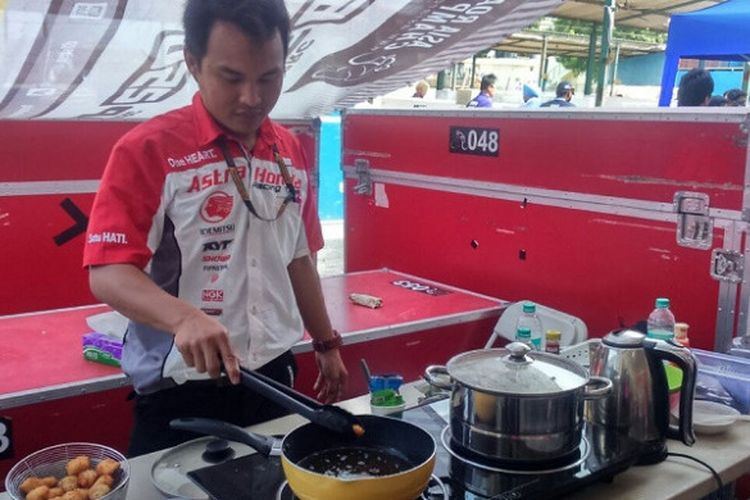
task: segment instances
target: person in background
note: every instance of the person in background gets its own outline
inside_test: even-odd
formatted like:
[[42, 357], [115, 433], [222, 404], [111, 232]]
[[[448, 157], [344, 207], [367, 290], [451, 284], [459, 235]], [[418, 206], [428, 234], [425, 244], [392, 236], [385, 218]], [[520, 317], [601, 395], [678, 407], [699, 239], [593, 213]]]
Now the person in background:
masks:
[[326, 311], [318, 274], [311, 260], [301, 212], [311, 196], [304, 155], [295, 136], [268, 118], [281, 93], [289, 41], [290, 21], [283, 0], [187, 0], [184, 15], [186, 65], [199, 87], [190, 105], [153, 118], [133, 128], [114, 145], [92, 208], [84, 254], [93, 295], [130, 319], [123, 349], [122, 367], [135, 387], [134, 422], [128, 454], [133, 457], [193, 439], [196, 435], [171, 429], [168, 422], [177, 417], [214, 418], [245, 426], [282, 415], [287, 412], [239, 384], [241, 365], [291, 386], [297, 369], [290, 348], [302, 338], [305, 326], [312, 337], [319, 374], [314, 385], [320, 399], [330, 403], [340, 398], [348, 375], [339, 352], [341, 338], [333, 329]]
[[569, 81], [562, 80], [556, 87], [556, 98], [541, 104], [540, 107], [575, 107], [575, 105], [570, 102], [575, 93], [575, 89]]
[[723, 96], [715, 95], [710, 98], [708, 103], [707, 106], [712, 107], [724, 107], [728, 105], [727, 103], [727, 99]]
[[730, 89], [723, 94], [727, 101], [727, 106], [738, 107], [743, 107], [746, 105], [747, 93], [741, 89], [734, 88], [736, 89]]
[[680, 81], [678, 91], [678, 107], [693, 106], [706, 106], [710, 100], [714, 87], [714, 82], [709, 72], [703, 69], [698, 68], [694, 68], [683, 75]]
[[541, 99], [539, 95], [539, 91], [535, 87], [530, 84], [524, 84], [522, 88], [523, 99], [524, 103], [523, 102], [522, 107], [527, 108], [535, 108], [541, 106]]
[[497, 79], [494, 74], [488, 74], [484, 76], [483, 75], [480, 86], [480, 93], [467, 103], [466, 107], [471, 108], [489, 108], [493, 106], [493, 97], [495, 93], [495, 84]]
[[423, 80], [418, 82], [415, 86], [415, 91], [412, 97], [415, 98], [424, 98], [429, 90], [430, 86], [426, 81]]

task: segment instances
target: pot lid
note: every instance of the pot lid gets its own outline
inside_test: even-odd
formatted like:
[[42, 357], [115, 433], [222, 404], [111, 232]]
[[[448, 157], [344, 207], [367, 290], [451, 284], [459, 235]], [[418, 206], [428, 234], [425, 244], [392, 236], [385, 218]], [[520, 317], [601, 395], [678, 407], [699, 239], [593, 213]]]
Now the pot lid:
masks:
[[584, 369], [573, 362], [553, 354], [532, 351], [528, 345], [520, 342], [512, 342], [505, 348], [476, 350], [457, 355], [448, 362], [447, 369], [451, 377], [458, 382], [475, 389], [487, 392], [524, 395], [539, 394], [552, 394], [577, 389], [585, 385], [588, 379]]
[[231, 459], [237, 455], [250, 453], [254, 451], [247, 446], [239, 443], [232, 443], [212, 437], [206, 437], [187, 442], [165, 451], [154, 463], [151, 469], [151, 478], [154, 485], [160, 492], [168, 497], [192, 500], [208, 500], [207, 494], [188, 477], [188, 472]]
[[608, 345], [616, 347], [643, 347], [643, 342], [646, 336], [642, 333], [634, 330], [626, 329], [611, 332], [604, 337], [603, 342]]

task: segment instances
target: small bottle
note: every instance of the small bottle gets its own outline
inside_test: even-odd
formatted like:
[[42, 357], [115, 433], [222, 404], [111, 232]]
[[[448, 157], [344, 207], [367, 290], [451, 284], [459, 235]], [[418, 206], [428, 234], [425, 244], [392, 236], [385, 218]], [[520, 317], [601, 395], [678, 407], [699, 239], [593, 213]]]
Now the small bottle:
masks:
[[516, 333], [515, 340], [526, 344], [533, 348], [531, 341], [531, 330], [526, 327], [518, 327]]
[[545, 352], [555, 354], [560, 354], [560, 348], [561, 332], [553, 329], [546, 330], [545, 339]]
[[669, 308], [670, 302], [668, 298], [656, 298], [655, 308], [649, 315], [647, 321], [647, 337], [662, 340], [671, 340], [674, 336], [675, 318]]
[[531, 347], [535, 350], [542, 350], [542, 340], [543, 334], [542, 325], [540, 320], [536, 313], [536, 304], [532, 302], [525, 302], [523, 305], [523, 313], [518, 317], [516, 329], [521, 328], [529, 328], [531, 335]]
[[674, 324], [674, 340], [681, 345], [685, 347], [690, 347], [690, 341], [689, 343], [688, 333], [689, 325], [683, 322], [679, 322]]

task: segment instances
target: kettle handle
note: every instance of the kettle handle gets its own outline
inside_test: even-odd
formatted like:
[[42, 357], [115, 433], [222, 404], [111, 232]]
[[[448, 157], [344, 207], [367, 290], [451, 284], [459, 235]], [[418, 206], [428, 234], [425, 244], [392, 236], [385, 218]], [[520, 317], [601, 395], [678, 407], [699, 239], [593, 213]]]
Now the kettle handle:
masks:
[[695, 442], [695, 437], [693, 429], [693, 419], [692, 412], [695, 392], [696, 378], [696, 361], [689, 349], [671, 341], [656, 341], [652, 351], [657, 359], [674, 362], [681, 370], [683, 375], [682, 385], [680, 389], [680, 397], [679, 408], [680, 412], [678, 425], [669, 424], [667, 430], [667, 437], [681, 440], [685, 445], [692, 446]]

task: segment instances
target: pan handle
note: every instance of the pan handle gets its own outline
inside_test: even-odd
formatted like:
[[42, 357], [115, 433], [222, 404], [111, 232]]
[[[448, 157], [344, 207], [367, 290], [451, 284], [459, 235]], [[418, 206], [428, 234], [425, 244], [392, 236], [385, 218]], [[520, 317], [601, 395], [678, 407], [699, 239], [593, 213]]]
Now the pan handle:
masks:
[[453, 384], [444, 380], [450, 376], [446, 366], [438, 365], [431, 365], [426, 368], [423, 376], [429, 384], [435, 387], [446, 390], [453, 390]]
[[253, 448], [260, 454], [266, 457], [270, 455], [276, 455], [275, 450], [279, 448], [276, 444], [277, 440], [271, 437], [253, 433], [233, 424], [219, 420], [204, 418], [179, 418], [170, 421], [170, 427], [177, 430], [187, 431], [205, 435], [209, 435], [245, 444]]

